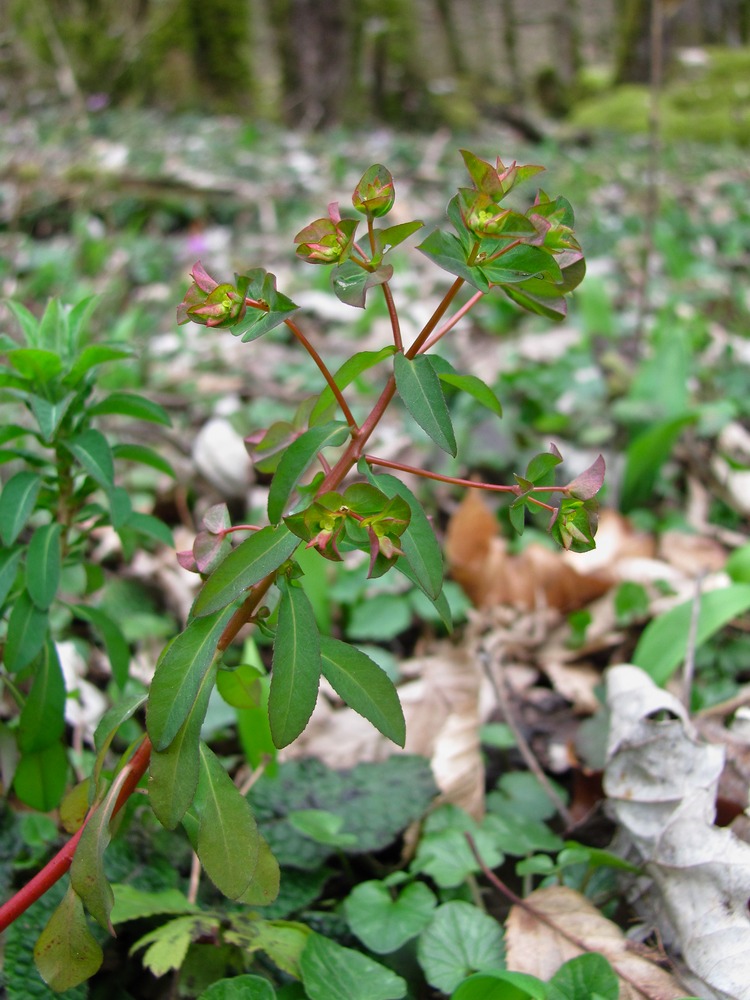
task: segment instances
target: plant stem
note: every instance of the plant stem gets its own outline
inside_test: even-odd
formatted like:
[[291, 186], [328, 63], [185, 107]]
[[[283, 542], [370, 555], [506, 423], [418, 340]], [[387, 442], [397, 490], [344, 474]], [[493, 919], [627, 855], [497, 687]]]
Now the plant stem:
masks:
[[465, 282], [465, 279], [458, 277], [447, 291], [442, 300], [435, 310], [432, 316], [424, 326], [420, 333], [410, 347], [405, 353], [407, 358], [412, 359], [420, 352], [423, 346], [445, 313], [458, 292]]
[[320, 371], [332, 392], [353, 434], [357, 433], [359, 428], [342, 393], [329, 370], [316, 350], [296, 323], [290, 319], [285, 319], [285, 324], [311, 357]]
[[462, 319], [479, 300], [483, 298], [486, 293], [478, 290], [463, 306], [459, 308], [452, 318], [430, 336], [422, 346], [419, 353], [424, 353], [429, 350]]
[[[95, 810], [91, 810], [79, 829], [37, 875], [0, 908], [0, 932], [4, 931], [55, 884], [70, 869], [75, 851], [85, 826]], [[113, 811], [113, 817], [122, 808], [141, 780], [149, 764], [151, 751], [151, 743], [146, 735], [123, 770], [128, 771]]]

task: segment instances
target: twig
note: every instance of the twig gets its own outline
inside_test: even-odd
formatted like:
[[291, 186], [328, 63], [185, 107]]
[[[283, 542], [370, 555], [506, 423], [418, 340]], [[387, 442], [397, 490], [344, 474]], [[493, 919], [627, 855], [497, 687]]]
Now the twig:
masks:
[[199, 888], [202, 865], [198, 856], [195, 852], [192, 852], [191, 869], [189, 879], [187, 897], [188, 901], [192, 904], [196, 904]]
[[689, 713], [690, 711], [692, 688], [695, 671], [695, 657], [697, 641], [697, 635], [701, 604], [703, 579], [706, 571], [701, 571], [696, 578], [690, 618], [682, 680], [682, 702]]
[[[575, 822], [571, 814], [539, 764], [529, 744], [517, 723], [511, 709], [502, 673], [500, 683], [496, 678], [491, 668], [488, 651], [480, 645], [479, 656], [484, 671], [492, 687], [506, 722], [514, 735], [518, 748], [527, 766], [537, 779], [549, 798], [568, 829], [575, 827]], [[502, 662], [500, 666], [502, 672]]]
[[[586, 942], [567, 931], [531, 903], [520, 897], [512, 890], [489, 868], [480, 855], [475, 842], [471, 834], [465, 831], [465, 836], [471, 851], [488, 881], [514, 905], [519, 907], [528, 913], [536, 920], [542, 923], [584, 953], [589, 953], [597, 950], [590, 947]], [[649, 1000], [656, 1000], [656, 995], [645, 992], [638, 983], [619, 968], [615, 968], [616, 975], [622, 980], [627, 983], [641, 996], [645, 997]]]

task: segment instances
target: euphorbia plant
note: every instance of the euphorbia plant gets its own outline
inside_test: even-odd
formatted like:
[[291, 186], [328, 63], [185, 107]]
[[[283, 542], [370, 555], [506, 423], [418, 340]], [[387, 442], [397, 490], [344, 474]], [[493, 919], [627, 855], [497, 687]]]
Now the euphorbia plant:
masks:
[[[274, 638], [268, 713], [274, 744], [285, 747], [304, 730], [314, 707], [322, 674], [348, 704], [397, 744], [404, 745], [405, 725], [396, 689], [383, 671], [361, 649], [319, 632], [295, 556], [301, 546], [316, 550], [322, 558], [337, 561], [356, 549], [366, 554], [371, 578], [399, 570], [432, 601], [447, 624], [451, 617], [443, 592], [443, 564], [439, 543], [418, 500], [393, 472], [407, 472], [461, 486], [509, 493], [512, 525], [521, 532], [527, 509], [547, 511], [551, 533], [566, 549], [591, 549], [596, 525], [596, 494], [603, 480], [603, 460], [566, 485], [553, 485], [554, 468], [563, 460], [556, 448], [535, 457], [512, 485], [478, 483], [414, 468], [367, 453], [367, 445], [395, 395], [435, 444], [455, 457], [457, 449], [445, 388], [467, 392], [500, 417], [502, 408], [491, 388], [475, 376], [459, 373], [433, 349], [485, 295], [502, 292], [525, 309], [555, 320], [566, 315], [566, 296], [584, 278], [584, 257], [573, 231], [573, 212], [566, 199], [541, 193], [525, 212], [504, 205], [507, 194], [542, 167], [490, 164], [463, 150], [472, 186], [460, 189], [447, 207], [451, 228], [433, 230], [416, 248], [455, 279], [413, 342], [405, 344], [391, 286], [391, 252], [421, 228], [421, 221], [376, 226], [393, 209], [394, 181], [387, 168], [375, 164], [364, 173], [351, 198], [358, 217], [344, 217], [337, 203], [295, 236], [298, 257], [331, 270], [332, 290], [342, 302], [365, 309], [369, 294], [383, 295], [390, 319], [391, 340], [379, 350], [358, 352], [332, 373], [294, 317], [296, 305], [276, 288], [275, 276], [258, 267], [228, 283], [213, 279], [200, 262], [193, 267], [191, 286], [178, 309], [178, 321], [226, 328], [247, 343], [283, 323], [313, 360], [326, 384], [317, 398], [303, 402], [294, 419], [248, 436], [257, 467], [271, 474], [266, 525], [231, 525], [225, 507], [210, 510], [191, 552], [180, 554], [180, 561], [204, 578], [186, 627], [159, 657], [146, 708], [147, 735], [131, 749], [109, 786], [102, 778], [104, 760], [117, 727], [139, 707], [134, 701], [110, 712], [97, 735], [98, 752], [87, 823], [67, 848], [5, 911], [5, 924], [72, 864], [70, 890], [36, 947], [40, 971], [57, 988], [68, 987], [94, 973], [102, 953], [87, 928], [83, 907], [108, 928], [113, 899], [102, 865], [111, 819], [148, 769], [148, 800], [158, 819], [170, 830], [181, 822], [210, 879], [230, 898], [255, 905], [273, 900], [278, 888], [278, 866], [257, 830], [249, 806], [199, 733], [225, 652], [245, 624], [253, 623]], [[368, 415], [360, 424], [346, 400], [346, 389], [359, 374], [378, 365], [383, 372], [382, 390]], [[464, 284], [471, 293], [458, 303]], [[239, 531], [247, 536], [233, 547]]]

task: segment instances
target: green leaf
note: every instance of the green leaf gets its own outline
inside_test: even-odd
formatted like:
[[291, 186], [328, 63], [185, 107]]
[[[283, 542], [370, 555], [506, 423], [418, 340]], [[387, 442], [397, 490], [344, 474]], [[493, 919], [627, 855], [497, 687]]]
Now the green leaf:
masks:
[[362, 461], [359, 468], [368, 478], [370, 482], [389, 497], [399, 495], [408, 503], [411, 513], [409, 524], [400, 537], [400, 546], [409, 565], [413, 571], [415, 583], [433, 600], [438, 600], [442, 589], [444, 572], [442, 552], [430, 522], [420, 502], [402, 481], [389, 474], [374, 475], [368, 465]]
[[275, 1000], [276, 994], [270, 983], [265, 979], [250, 974], [246, 974], [215, 982], [199, 996], [198, 1000]]
[[29, 309], [19, 302], [13, 301], [8, 301], [7, 306], [13, 314], [18, 322], [26, 343], [32, 346], [37, 343], [39, 327], [39, 320], [31, 313]]
[[421, 355], [410, 361], [403, 353], [397, 353], [394, 357], [394, 373], [398, 392], [411, 415], [436, 444], [454, 457], [457, 451], [455, 437], [448, 410], [438, 377], [428, 357]]
[[66, 750], [58, 741], [43, 750], [22, 755], [15, 772], [13, 780], [13, 787], [19, 799], [33, 809], [46, 813], [58, 806], [65, 792], [69, 768]]
[[332, 940], [313, 933], [308, 940], [302, 953], [301, 962], [302, 981], [310, 1000], [397, 1000], [407, 995], [407, 984], [402, 978], [355, 950], [343, 947]]
[[249, 342], [258, 338], [285, 321], [289, 314], [298, 308], [295, 303], [276, 289], [276, 277], [261, 268], [251, 270], [245, 277], [249, 280], [245, 295], [249, 298], [264, 302], [267, 307], [267, 311], [249, 308], [243, 320], [231, 329], [232, 335], [241, 337], [242, 342]]
[[437, 902], [434, 894], [423, 882], [414, 882], [406, 886], [395, 899], [385, 882], [372, 880], [358, 884], [345, 900], [345, 912], [350, 928], [369, 950], [379, 954], [387, 954], [397, 950], [408, 941], [420, 934], [432, 919]]
[[24, 589], [16, 600], [9, 617], [7, 637], [4, 652], [4, 667], [11, 673], [17, 673], [34, 660], [45, 642], [48, 628], [48, 613], [36, 607], [28, 593]]
[[164, 458], [150, 447], [136, 444], [118, 444], [113, 446], [112, 451], [115, 460], [121, 460], [135, 462], [151, 467], [175, 479], [176, 474], [171, 464]]
[[464, 883], [469, 875], [479, 872], [480, 867], [466, 839], [467, 832], [472, 835], [480, 855], [490, 868], [496, 868], [502, 863], [504, 856], [497, 845], [495, 836], [456, 806], [446, 804], [433, 811], [426, 819], [416, 853], [410, 868], [411, 873], [424, 873], [434, 880], [440, 888], [455, 888]]
[[457, 373], [449, 363], [435, 355], [428, 356], [441, 382], [454, 387], [469, 394], [482, 405], [493, 412], [498, 416], [502, 417], [502, 405], [493, 390], [477, 376]]
[[661, 468], [669, 457], [675, 444], [686, 427], [696, 422], [698, 415], [694, 413], [654, 424], [632, 441], [626, 451], [626, 464], [621, 488], [620, 507], [626, 513], [638, 507], [648, 505], [651, 501]]
[[404, 747], [406, 733], [403, 712], [395, 687], [384, 671], [365, 653], [353, 646], [331, 637], [321, 637], [320, 644], [322, 673], [348, 705], [374, 725], [380, 732], [399, 746]]
[[161, 823], [168, 829], [174, 829], [184, 816], [193, 801], [198, 784], [200, 771], [200, 732], [206, 713], [215, 678], [216, 668], [213, 664], [203, 677], [202, 684], [182, 725], [165, 751], [152, 751], [150, 766], [149, 797], [154, 812]]
[[542, 248], [521, 244], [510, 249], [494, 260], [481, 265], [482, 272], [492, 284], [506, 285], [524, 281], [531, 277], [543, 277], [554, 283], [562, 282], [562, 273], [555, 257]]
[[11, 365], [24, 377], [32, 380], [38, 384], [46, 384], [53, 380], [62, 370], [62, 361], [58, 354], [49, 350], [29, 348], [20, 348], [7, 352], [7, 358]]
[[114, 884], [112, 888], [114, 896], [114, 904], [110, 917], [113, 924], [124, 923], [128, 921], [144, 919], [163, 914], [187, 914], [200, 912], [199, 907], [193, 903], [178, 889], [170, 888], [154, 891], [140, 889], [130, 884]]
[[26, 587], [36, 606], [42, 610], [47, 610], [52, 602], [57, 592], [61, 569], [61, 549], [60, 538], [63, 527], [57, 523], [51, 523], [36, 528], [28, 546], [26, 560]]
[[12, 545], [25, 525], [34, 508], [41, 485], [41, 477], [35, 473], [28, 471], [22, 471], [15, 474], [5, 485], [0, 496], [0, 536], [6, 546]]
[[76, 616], [90, 623], [100, 635], [105, 647], [115, 681], [120, 689], [124, 688], [129, 676], [130, 654], [130, 649], [123, 633], [118, 624], [106, 613], [98, 608], [77, 604], [70, 607]]
[[16, 576], [22, 553], [22, 550], [19, 548], [15, 550], [10, 550], [0, 551], [0, 608], [2, 607], [9, 593], [15, 582]]
[[89, 930], [81, 901], [71, 886], [58, 908], [54, 912], [34, 947], [34, 958], [38, 971], [49, 986], [57, 992], [71, 989], [94, 975], [100, 967], [103, 959], [102, 949]]
[[349, 435], [349, 429], [344, 422], [332, 422], [311, 427], [289, 445], [280, 460], [270, 487], [268, 499], [268, 515], [271, 522], [276, 525], [281, 519], [291, 496], [304, 472], [320, 452], [327, 447], [342, 445]]
[[463, 279], [482, 292], [488, 292], [490, 288], [489, 282], [478, 267], [468, 265], [467, 261], [470, 248], [466, 247], [458, 237], [452, 233], [434, 230], [417, 248], [438, 266], [452, 274]]
[[[76, 358], [63, 380], [64, 385], [76, 386], [85, 374], [93, 368], [108, 362], [122, 360], [132, 357], [133, 351], [108, 346], [95, 344], [86, 346]], [[97, 410], [96, 406], [89, 410], [90, 413], [101, 412], [123, 412], [115, 410], [105, 411]]]
[[388, 264], [382, 264], [373, 271], [365, 270], [352, 260], [347, 260], [332, 269], [331, 278], [333, 291], [339, 300], [346, 304], [359, 308], [364, 308], [366, 303], [366, 295], [370, 288], [386, 283], [393, 276], [393, 267]]
[[[339, 389], [344, 389], [365, 371], [375, 366], [395, 353], [395, 345], [389, 345], [377, 351], [364, 351], [354, 354], [341, 365], [334, 375], [334, 380]], [[329, 408], [335, 405], [335, 398], [331, 388], [327, 385], [318, 398], [309, 415], [309, 423], [311, 427], [317, 424]]]
[[287, 746], [304, 730], [315, 706], [321, 670], [320, 640], [313, 609], [304, 591], [298, 587], [286, 585], [282, 589], [274, 649], [268, 709], [272, 736], [277, 749]]
[[399, 224], [375, 231], [375, 239], [377, 251], [383, 254], [387, 253], [410, 237], [414, 233], [418, 231], [424, 225], [421, 221], [416, 220]]
[[193, 915], [182, 916], [161, 925], [138, 940], [130, 949], [130, 955], [142, 948], [146, 948], [143, 958], [143, 964], [157, 977], [162, 976], [170, 971], [179, 969], [182, 965], [192, 942], [203, 936], [214, 937], [219, 929], [219, 918], [201, 913]]
[[[642, 668], [659, 685], [665, 684], [685, 658], [694, 603], [690, 600], [664, 613], [650, 622], [642, 634], [632, 657], [632, 663]], [[695, 640], [696, 647], [700, 646], [724, 626], [750, 609], [750, 584], [733, 584], [726, 588], [709, 592], [701, 595]]]
[[139, 709], [145, 705], [148, 696], [145, 692], [136, 691], [124, 696], [108, 709], [101, 718], [94, 733], [94, 745], [98, 755], [102, 754], [110, 745], [120, 726], [134, 715]]
[[196, 795], [191, 811], [197, 815], [199, 823], [194, 846], [206, 873], [219, 890], [228, 898], [238, 899], [248, 890], [255, 879], [261, 839], [248, 802], [240, 793], [214, 753], [201, 741], [200, 748], [200, 775]]
[[105, 798], [99, 803], [83, 829], [70, 869], [71, 884], [88, 910], [101, 926], [113, 934], [114, 930], [110, 920], [110, 915], [114, 901], [114, 894], [104, 871], [104, 853], [111, 839], [110, 824], [122, 785], [122, 771], [116, 781], [112, 783]]
[[88, 475], [106, 490], [111, 489], [114, 485], [114, 464], [111, 449], [104, 435], [96, 429], [89, 428], [64, 444]]
[[148, 398], [138, 394], [121, 392], [113, 392], [88, 409], [90, 415], [118, 414], [166, 426], [171, 426], [171, 419], [165, 409], [159, 404]]
[[595, 953], [588, 953], [573, 958], [560, 967], [549, 982], [547, 996], [548, 1000], [578, 1000], [582, 997], [590, 997], [599, 1000], [618, 1000], [620, 993], [618, 977], [605, 957]]
[[127, 520], [126, 528], [153, 539], [170, 548], [174, 548], [174, 539], [170, 528], [158, 517], [138, 511], [134, 511]]
[[[451, 996], [451, 1000], [547, 1000], [547, 985], [536, 977], [523, 973], [500, 970], [493, 970], [475, 974], [464, 980]], [[588, 993], [585, 1000], [590, 1000]], [[576, 999], [583, 1000], [583, 996]]]
[[33, 753], [44, 750], [59, 741], [64, 733], [66, 692], [65, 683], [56, 648], [52, 640], [48, 638], [36, 669], [32, 685], [20, 715], [18, 729], [18, 746], [22, 753]]
[[232, 614], [232, 609], [225, 609], [203, 618], [192, 619], [183, 631], [169, 643], [159, 657], [150, 688], [147, 712], [147, 728], [152, 744], [157, 751], [166, 750], [193, 709], [203, 687], [207, 676], [214, 666], [218, 642]]
[[344, 822], [342, 817], [326, 810], [312, 809], [291, 811], [288, 815], [289, 822], [297, 831], [321, 844], [336, 848], [353, 848], [357, 843], [357, 837], [350, 833], [341, 832]]
[[220, 669], [217, 676], [217, 689], [222, 698], [230, 705], [236, 708], [250, 710], [257, 708], [262, 702], [262, 681], [266, 676], [264, 671], [250, 664], [242, 664], [232, 670]]
[[387, 642], [406, 630], [412, 622], [412, 611], [406, 594], [379, 593], [356, 605], [350, 617], [347, 628], [347, 637], [358, 640]]
[[75, 393], [70, 393], [58, 400], [52, 401], [37, 395], [30, 395], [29, 400], [32, 411], [39, 427], [40, 432], [47, 443], [52, 441], [71, 404], [76, 398]]
[[209, 577], [205, 583], [194, 604], [193, 615], [205, 616], [232, 603], [250, 587], [275, 570], [291, 556], [300, 542], [284, 524], [276, 526], [269, 525], [256, 532], [234, 549]]
[[433, 921], [420, 937], [417, 950], [418, 959], [428, 982], [437, 989], [449, 994], [461, 981], [471, 974], [485, 969], [504, 968], [504, 947], [502, 927], [496, 920], [475, 906], [462, 901], [450, 901], [437, 908]]

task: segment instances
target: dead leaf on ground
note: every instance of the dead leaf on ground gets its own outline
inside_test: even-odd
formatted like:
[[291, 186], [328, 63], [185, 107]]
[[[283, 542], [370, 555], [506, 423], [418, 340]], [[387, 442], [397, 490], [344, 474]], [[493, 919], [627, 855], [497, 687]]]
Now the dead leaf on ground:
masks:
[[676, 1000], [686, 995], [686, 991], [672, 975], [641, 954], [637, 954], [618, 926], [610, 921], [583, 895], [564, 885], [535, 890], [525, 900], [535, 913], [519, 906], [513, 906], [506, 922], [506, 963], [509, 970], [527, 973], [547, 981], [567, 961], [587, 951], [600, 953], [608, 959], [620, 979], [620, 1000]]
[[700, 741], [680, 701], [655, 685], [646, 672], [629, 664], [610, 668], [607, 679], [608, 703], [611, 714], [608, 758], [604, 786], [618, 823], [633, 844], [659, 891], [661, 906], [653, 916], [661, 921], [663, 938], [673, 938], [689, 969], [706, 984], [705, 992], [735, 1000], [750, 1000], [750, 921], [747, 914], [750, 895], [750, 846], [714, 823], [717, 789], [724, 762], [724, 747]]

